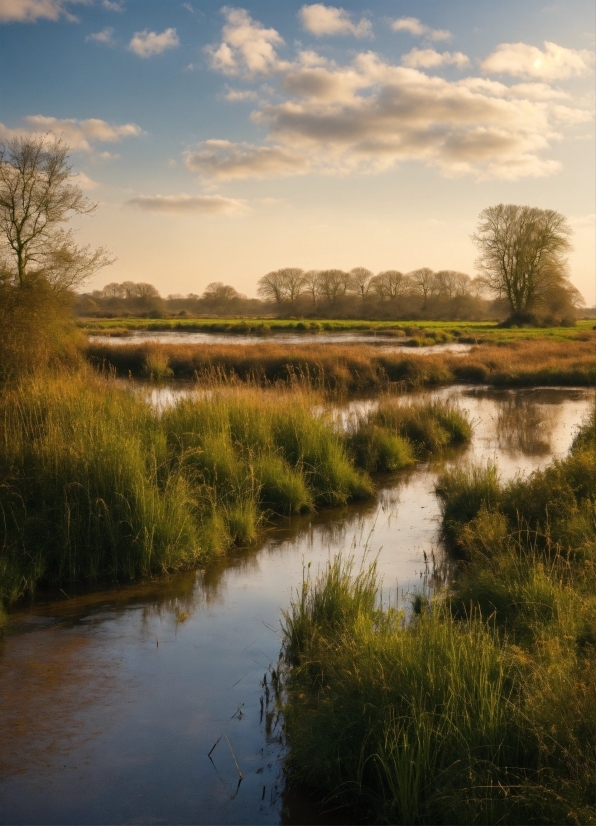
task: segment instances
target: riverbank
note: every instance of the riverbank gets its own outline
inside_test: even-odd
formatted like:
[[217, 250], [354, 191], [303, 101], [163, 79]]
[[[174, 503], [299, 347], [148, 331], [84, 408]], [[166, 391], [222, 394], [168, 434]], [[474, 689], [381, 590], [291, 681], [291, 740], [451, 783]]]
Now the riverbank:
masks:
[[399, 470], [470, 438], [471, 430], [463, 415], [446, 403], [399, 406], [389, 399], [376, 412], [360, 417], [349, 433], [336, 426], [321, 397], [300, 387], [263, 392], [253, 387], [226, 388], [207, 397], [181, 400], [161, 413], [110, 378], [86, 372], [28, 379], [3, 394], [0, 404], [0, 513], [0, 601], [7, 605], [41, 587], [105, 581], [125, 581], [200, 565], [236, 546], [250, 545], [270, 519], [367, 498], [375, 492], [369, 472]]
[[379, 608], [379, 585], [374, 568], [354, 575], [348, 562], [337, 557], [320, 577], [307, 581], [286, 617], [285, 648], [287, 665], [285, 713], [290, 752], [287, 769], [294, 781], [316, 789], [330, 808], [345, 807], [347, 822], [430, 823], [596, 823], [596, 703], [596, 535], [594, 512], [596, 497], [596, 418], [594, 414], [573, 445], [570, 456], [523, 480], [500, 484], [495, 468], [455, 469], [439, 480], [445, 536], [460, 567], [447, 595], [429, 602], [423, 593], [414, 599], [411, 620], [393, 609]]
[[596, 379], [596, 333], [586, 333], [581, 341], [523, 341], [477, 345], [468, 354], [433, 353], [416, 356], [413, 351], [382, 352], [374, 347], [362, 345], [315, 344], [290, 346], [266, 341], [256, 348], [233, 344], [204, 346], [165, 344], [129, 344], [113, 347], [108, 344], [90, 344], [86, 350], [86, 358], [97, 367], [112, 368], [120, 376], [184, 379], [210, 383], [223, 380], [261, 385], [306, 383], [314, 388], [338, 392], [363, 392], [384, 389], [397, 384], [406, 389], [461, 383], [489, 384], [497, 386], [594, 386]]

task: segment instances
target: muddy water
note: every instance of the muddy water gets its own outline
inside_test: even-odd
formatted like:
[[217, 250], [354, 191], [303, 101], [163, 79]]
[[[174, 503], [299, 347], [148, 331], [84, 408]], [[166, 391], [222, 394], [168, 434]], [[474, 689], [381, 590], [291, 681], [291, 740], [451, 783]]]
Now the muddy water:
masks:
[[[304, 562], [316, 569], [338, 552], [353, 553], [357, 561], [376, 556], [386, 589], [397, 588], [404, 605], [425, 574], [424, 556], [438, 550], [438, 504], [433, 491], [438, 467], [422, 466], [408, 473], [385, 479], [375, 502], [299, 518], [270, 532], [260, 546], [197, 573], [79, 596], [71, 593], [14, 612], [0, 649], [0, 823], [193, 823], [234, 824], [319, 822], [298, 797], [284, 800], [281, 761], [284, 751], [278, 726], [269, 730], [261, 716], [262, 678], [280, 653], [280, 614], [301, 582]], [[504, 478], [533, 470], [566, 453], [578, 427], [593, 402], [589, 391], [556, 389], [519, 391], [449, 388], [434, 395], [455, 398], [476, 423], [472, 446], [448, 461], [496, 460]]]
[[446, 352], [463, 354], [470, 351], [472, 344], [452, 342], [428, 346], [419, 346], [409, 351], [409, 339], [379, 334], [355, 333], [306, 333], [296, 334], [279, 332], [263, 338], [257, 335], [232, 335], [195, 332], [160, 332], [140, 331], [121, 337], [89, 335], [89, 341], [95, 344], [99, 343], [114, 346], [146, 343], [218, 345], [227, 344], [250, 346], [255, 345], [262, 345], [263, 341], [295, 345], [316, 343], [320, 345], [325, 344], [372, 345], [386, 352], [406, 351], [424, 355], [439, 352]]

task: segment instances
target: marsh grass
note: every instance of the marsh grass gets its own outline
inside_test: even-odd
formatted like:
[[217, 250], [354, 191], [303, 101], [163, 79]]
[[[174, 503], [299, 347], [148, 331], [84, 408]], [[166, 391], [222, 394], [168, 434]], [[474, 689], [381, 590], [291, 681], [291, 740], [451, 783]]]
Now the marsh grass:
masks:
[[286, 668], [284, 709], [289, 746], [288, 775], [318, 791], [331, 807], [345, 807], [346, 822], [430, 823], [596, 823], [596, 486], [596, 414], [576, 439], [569, 457], [528, 478], [501, 485], [495, 467], [456, 469], [442, 476], [438, 489], [443, 501], [443, 524], [452, 548], [462, 561], [449, 591], [430, 600], [422, 594], [411, 617], [380, 607], [379, 582], [374, 568], [354, 574], [352, 565], [338, 557], [314, 581], [309, 575], [284, 620]]
[[117, 347], [102, 343], [87, 346], [86, 355], [93, 365], [112, 366], [120, 376], [147, 376], [148, 365], [162, 358], [175, 379], [197, 379], [205, 385], [214, 379], [266, 385], [284, 384], [291, 386], [300, 380], [314, 388], [338, 393], [376, 390], [397, 386], [407, 389], [448, 384], [458, 382], [481, 383], [498, 386], [593, 386], [596, 382], [596, 333], [586, 332], [572, 341], [549, 340], [518, 340], [479, 344], [466, 354], [443, 353], [416, 355], [413, 351], [387, 352], [369, 345], [349, 344], [342, 345], [325, 343], [289, 345], [266, 341], [256, 347], [234, 344], [219, 345], [125, 344]]
[[[270, 519], [342, 504], [374, 495], [368, 460], [362, 462], [322, 399], [300, 381], [288, 388], [262, 390], [256, 386], [221, 384], [199, 399], [183, 400], [159, 413], [145, 399], [118, 385], [109, 374], [85, 372], [30, 377], [4, 392], [0, 404], [0, 601], [6, 604], [34, 591], [36, 586], [124, 580], [179, 570], [204, 562], [234, 545], [251, 545]], [[375, 445], [385, 448], [384, 460], [370, 469], [396, 469], [412, 462], [418, 446], [378, 425]], [[443, 415], [438, 405], [429, 418], [438, 420]], [[167, 361], [155, 365], [163, 372]]]

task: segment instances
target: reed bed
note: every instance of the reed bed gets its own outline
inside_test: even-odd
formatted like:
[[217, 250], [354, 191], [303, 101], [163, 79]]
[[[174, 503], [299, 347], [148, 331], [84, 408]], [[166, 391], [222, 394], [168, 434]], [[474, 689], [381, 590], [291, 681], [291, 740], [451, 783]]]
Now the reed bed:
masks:
[[[0, 401], [0, 601], [7, 604], [34, 591], [38, 585], [63, 587], [83, 582], [120, 581], [173, 571], [202, 563], [234, 546], [253, 543], [264, 525], [273, 518], [346, 503], [375, 493], [367, 465], [352, 448], [352, 436], [341, 431], [319, 395], [299, 387], [263, 390], [255, 387], [220, 387], [201, 399], [183, 400], [160, 414], [138, 395], [120, 386], [112, 377], [88, 371], [65, 375], [32, 377], [5, 391]], [[446, 407], [438, 405], [421, 414], [429, 431], [447, 416]], [[423, 448], [412, 434], [401, 439], [408, 456], [416, 457]], [[390, 441], [390, 429], [376, 428]], [[356, 428], [369, 426], [363, 419]]]
[[518, 341], [476, 345], [466, 354], [441, 353], [420, 355], [409, 349], [404, 352], [383, 352], [380, 348], [356, 344], [341, 345], [320, 343], [290, 346], [266, 341], [257, 347], [231, 344], [221, 345], [129, 344], [116, 346], [100, 343], [87, 346], [86, 355], [93, 365], [114, 368], [120, 376], [196, 379], [204, 383], [214, 378], [261, 384], [291, 384], [299, 380], [317, 388], [338, 392], [362, 392], [386, 388], [396, 384], [408, 389], [454, 383], [481, 383], [504, 386], [593, 386], [596, 382], [596, 333], [586, 332], [575, 341]]
[[447, 473], [439, 485], [450, 544], [460, 559], [459, 572], [447, 592], [432, 599], [414, 599], [415, 612], [408, 618], [394, 608], [380, 608], [379, 583], [374, 567], [355, 574], [350, 563], [338, 558], [313, 581], [308, 575], [285, 620], [285, 670], [283, 702], [289, 746], [288, 772], [295, 782], [307, 784], [346, 815], [343, 822], [432, 823], [596, 823], [596, 441], [596, 414], [577, 438], [569, 458], [527, 478], [502, 486], [493, 467]]

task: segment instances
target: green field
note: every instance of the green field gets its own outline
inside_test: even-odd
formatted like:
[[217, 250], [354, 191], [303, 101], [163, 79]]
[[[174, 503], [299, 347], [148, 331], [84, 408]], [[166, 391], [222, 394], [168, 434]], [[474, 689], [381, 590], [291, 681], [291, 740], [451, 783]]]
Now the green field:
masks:
[[505, 341], [544, 338], [552, 340], [574, 340], [593, 330], [596, 322], [592, 319], [579, 320], [574, 327], [545, 327], [501, 328], [493, 321], [376, 321], [344, 319], [312, 320], [257, 318], [244, 319], [240, 318], [219, 319], [215, 318], [163, 319], [131, 318], [114, 318], [110, 319], [79, 319], [78, 326], [88, 334], [125, 336], [134, 332], [199, 332], [219, 334], [254, 335], [267, 335], [282, 332], [302, 333], [353, 332], [405, 335], [415, 338], [429, 338], [428, 343], [459, 339], [463, 341]]

